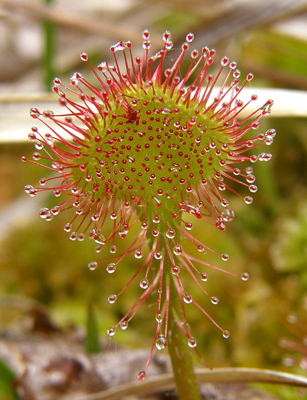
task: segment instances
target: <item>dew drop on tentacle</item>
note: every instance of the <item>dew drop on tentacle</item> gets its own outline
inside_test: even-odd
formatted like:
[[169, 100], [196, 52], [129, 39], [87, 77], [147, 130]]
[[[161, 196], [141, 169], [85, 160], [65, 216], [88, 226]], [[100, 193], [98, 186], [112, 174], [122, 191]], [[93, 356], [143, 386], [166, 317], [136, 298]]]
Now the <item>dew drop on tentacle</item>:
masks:
[[50, 211], [54, 216], [59, 214], [60, 210], [60, 206], [54, 206]]
[[114, 263], [109, 263], [107, 267], [106, 266], [106, 271], [110, 274], [114, 273], [116, 270], [116, 264]]
[[249, 188], [250, 192], [255, 193], [257, 192], [258, 188], [256, 185], [250, 185]]
[[176, 266], [172, 266], [171, 271], [172, 274], [175, 275], [175, 276], [180, 274], [180, 267], [175, 265]]
[[158, 312], [156, 315], [155, 320], [156, 318], [156, 322], [160, 324], [161, 322], [162, 324], [163, 319], [162, 314]]
[[77, 238], [77, 233], [76, 232], [72, 232], [69, 237], [70, 240], [75, 241]]
[[167, 341], [164, 335], [159, 335], [158, 339], [157, 339], [155, 344], [157, 349], [158, 350], [162, 350], [166, 347], [167, 343]]
[[143, 32], [143, 39], [145, 40], [149, 40], [150, 34], [148, 30], [146, 28]]
[[183, 298], [184, 302], [187, 304], [188, 304], [192, 303], [193, 299], [192, 301], [192, 296], [188, 294], [185, 294]]
[[189, 221], [185, 223], [185, 226], [186, 230], [190, 230], [189, 231], [193, 229], [193, 223]]
[[134, 257], [137, 259], [141, 259], [143, 255], [141, 251], [140, 250], [136, 250], [134, 254]]
[[140, 287], [145, 290], [146, 289], [147, 289], [149, 285], [149, 281], [145, 278], [141, 280], [140, 283]]
[[190, 34], [189, 32], [186, 36], [186, 40], [189, 44], [190, 43], [194, 40], [194, 34], [190, 32]]
[[[255, 176], [251, 173], [247, 175], [246, 178], [247, 183], [252, 184], [256, 181], [256, 180]], [[246, 172], [248, 173], [247, 170]]]
[[31, 117], [36, 119], [40, 117], [41, 115], [40, 111], [36, 108], [31, 108], [30, 111], [30, 115]]
[[70, 232], [72, 227], [70, 223], [66, 223], [68, 224], [65, 224], [64, 229], [64, 231], [69, 232]]
[[111, 254], [115, 254], [117, 252], [117, 248], [116, 245], [111, 245], [110, 248], [110, 250], [109, 250]]
[[91, 270], [95, 270], [97, 267], [97, 262], [91, 262], [88, 264], [88, 268]]
[[94, 235], [94, 240], [96, 244], [101, 245], [102, 245], [102, 246], [106, 244], [106, 241], [104, 236], [100, 233], [99, 235]]
[[197, 342], [195, 338], [194, 337], [190, 337], [188, 340], [188, 346], [191, 348], [195, 348], [197, 346]]
[[249, 278], [249, 274], [246, 272], [245, 272], [241, 274], [241, 278], [243, 281], [247, 281]]
[[228, 337], [229, 339], [230, 334], [228, 330], [224, 330], [223, 333], [223, 337], [227, 339]]
[[175, 231], [172, 229], [168, 229], [166, 233], [166, 237], [169, 239], [173, 239], [175, 236]]
[[111, 337], [113, 337], [115, 334], [115, 328], [113, 327], [109, 328], [107, 331], [107, 335]]
[[182, 254], [182, 247], [179, 245], [175, 245], [173, 249], [173, 253], [178, 256]]
[[253, 198], [250, 196], [245, 196], [244, 198], [244, 202], [249, 205], [250, 204], [253, 202]]
[[39, 214], [40, 218], [45, 219], [46, 219], [46, 217], [50, 214], [50, 210], [47, 208], [42, 208], [39, 210]]
[[145, 230], [149, 227], [148, 226], [147, 222], [143, 221], [141, 224], [141, 229]]
[[115, 295], [111, 295], [108, 297], [108, 301], [110, 304], [114, 304], [116, 302], [117, 298], [117, 296]]
[[128, 327], [128, 322], [127, 321], [123, 321], [120, 323], [120, 327], [122, 330], [126, 330]]
[[145, 371], [141, 371], [138, 375], [138, 380], [142, 381], [143, 380], [146, 378], [146, 374]]
[[201, 275], [201, 280], [205, 282], [208, 280], [208, 277], [206, 273], [201, 273], [200, 277]]
[[80, 54], [81, 61], [82, 60], [83, 61], [87, 61], [88, 60], [88, 56], [87, 53], [83, 52]]
[[29, 185], [25, 185], [24, 188], [25, 193], [30, 194], [28, 193], [32, 190], [30, 189], [33, 189], [33, 186]]
[[219, 303], [219, 299], [218, 298], [213, 296], [212, 298], [211, 296], [211, 303], [215, 305], [217, 305]]
[[224, 254], [223, 253], [221, 257], [223, 261], [228, 261], [229, 257], [229, 255], [225, 253]]
[[41, 186], [45, 186], [46, 182], [46, 180], [47, 179], [43, 178], [39, 180], [39, 185]]
[[227, 200], [226, 199], [222, 199], [221, 201], [221, 205], [224, 207], [228, 207], [229, 204]]

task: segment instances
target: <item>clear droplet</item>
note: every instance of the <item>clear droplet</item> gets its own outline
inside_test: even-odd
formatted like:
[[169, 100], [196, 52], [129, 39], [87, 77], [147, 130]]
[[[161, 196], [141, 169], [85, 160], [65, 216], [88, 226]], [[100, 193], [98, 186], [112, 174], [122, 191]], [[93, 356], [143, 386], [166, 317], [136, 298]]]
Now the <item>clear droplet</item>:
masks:
[[248, 196], [244, 197], [244, 202], [247, 204], [251, 204], [253, 202], [253, 198], [251, 196]]
[[59, 214], [60, 211], [60, 207], [58, 206], [54, 206], [51, 210], [52, 215], [54, 215], [54, 216]]
[[162, 253], [160, 251], [156, 251], [154, 255], [155, 259], [159, 260], [162, 259]]
[[204, 246], [200, 245], [199, 246], [198, 244], [197, 249], [200, 253], [204, 253], [205, 251], [205, 250]]
[[173, 249], [173, 253], [178, 256], [179, 255], [183, 254], [182, 253], [182, 247], [179, 245], [175, 245]]
[[117, 251], [117, 249], [115, 245], [111, 245], [110, 250], [109, 250], [111, 254], [115, 254]]
[[65, 224], [64, 229], [64, 231], [69, 232], [71, 231], [71, 225], [72, 224], [69, 223]]
[[116, 269], [116, 265], [115, 263], [111, 263], [106, 267], [106, 271], [110, 274], [114, 273]]
[[111, 295], [108, 297], [108, 301], [110, 304], [114, 304], [116, 302], [117, 298], [117, 296], [115, 295]]
[[180, 274], [180, 268], [177, 266], [172, 266], [171, 271], [171, 272], [173, 275], [177, 275]]
[[104, 245], [106, 244], [105, 239], [105, 237], [101, 234], [100, 234], [97, 236], [98, 235], [94, 236], [94, 239], [95, 243], [99, 244], [100, 245]]
[[183, 298], [184, 302], [187, 304], [188, 304], [192, 303], [193, 299], [192, 301], [192, 296], [188, 294], [185, 294]]
[[126, 236], [128, 232], [127, 228], [126, 230], [125, 227], [122, 225], [120, 225], [119, 229], [118, 234], [121, 239], [124, 239]]
[[141, 225], [141, 229], [145, 230], [146, 228], [147, 230], [148, 226], [147, 222], [143, 221]]
[[186, 41], [189, 43], [193, 41], [194, 39], [194, 34], [192, 33], [188, 33], [186, 36]]
[[112, 327], [108, 329], [107, 332], [108, 336], [112, 337], [113, 336], [115, 335], [115, 329], [116, 328]]
[[208, 277], [206, 273], [201, 273], [200, 277], [201, 275], [201, 280], [205, 282], [208, 280]]
[[229, 203], [228, 202], [226, 199], [222, 199], [221, 204], [223, 207], [228, 207]]
[[224, 254], [223, 253], [221, 257], [223, 261], [227, 261], [229, 259], [229, 255], [225, 253]]
[[188, 346], [191, 348], [195, 348], [197, 345], [197, 340], [196, 342], [195, 338], [191, 337], [188, 339]]
[[91, 270], [95, 270], [97, 267], [97, 262], [91, 262], [88, 264], [88, 268]]
[[188, 230], [192, 230], [193, 227], [193, 223], [191, 222], [186, 222], [185, 224], [185, 228]]
[[257, 192], [258, 188], [256, 185], [250, 185], [249, 188], [250, 192], [255, 193]]
[[24, 185], [24, 189], [25, 193], [29, 194], [30, 192], [33, 188], [34, 187], [30, 185], [26, 185], [25, 187]]
[[168, 229], [166, 233], [166, 237], [170, 239], [173, 239], [175, 236], [175, 231], [172, 229]]
[[88, 60], [88, 56], [87, 53], [83, 52], [80, 54], [81, 61], [82, 60], [83, 61], [87, 61]]
[[143, 289], [147, 289], [149, 285], [149, 284], [148, 280], [145, 278], [140, 281], [140, 287]]
[[246, 178], [247, 183], [250, 183], [251, 184], [255, 182], [256, 178], [253, 174], [248, 174], [248, 176]]
[[77, 233], [76, 232], [72, 232], [70, 235], [69, 239], [73, 241], [75, 241], [77, 238]]
[[228, 222], [232, 221], [235, 215], [233, 210], [227, 209], [226, 210], [222, 212], [222, 216], [224, 221], [227, 222]]
[[156, 344], [155, 344], [157, 349], [159, 350], [163, 350], [166, 347], [167, 343], [165, 336], [161, 335], [160, 334], [157, 340], [156, 339]]
[[245, 272], [241, 274], [241, 278], [243, 281], [247, 281], [249, 278], [249, 274], [246, 272]]
[[51, 221], [53, 218], [53, 214], [50, 214], [46, 216], [45, 221]]
[[223, 333], [223, 337], [225, 338], [229, 338], [230, 334], [228, 330], [224, 330]]
[[93, 214], [91, 218], [93, 222], [97, 222], [99, 218], [99, 215], [97, 214]]
[[85, 237], [84, 233], [79, 233], [78, 238], [77, 236], [77, 240], [81, 242], [82, 240], [83, 242]]
[[153, 219], [153, 223], [159, 223], [160, 222], [160, 218], [157, 214]]
[[146, 377], [146, 375], [145, 371], [141, 371], [138, 375], [138, 379], [140, 380], [144, 380]]
[[134, 254], [134, 257], [137, 259], [141, 259], [143, 255], [141, 251], [142, 250], [136, 250]]
[[162, 314], [161, 313], [157, 313], [155, 318], [157, 323], [162, 323], [163, 319]]
[[47, 208], [41, 208], [39, 211], [39, 216], [44, 219], [46, 219], [46, 217], [50, 214], [50, 210]]
[[120, 323], [120, 327], [122, 330], [126, 330], [128, 327], [128, 322], [127, 321], [123, 321]]
[[159, 232], [158, 230], [154, 229], [152, 230], [152, 234], [154, 237], [158, 237], [160, 233]]
[[211, 303], [215, 305], [217, 305], [219, 303], [219, 299], [216, 297], [211, 297]]

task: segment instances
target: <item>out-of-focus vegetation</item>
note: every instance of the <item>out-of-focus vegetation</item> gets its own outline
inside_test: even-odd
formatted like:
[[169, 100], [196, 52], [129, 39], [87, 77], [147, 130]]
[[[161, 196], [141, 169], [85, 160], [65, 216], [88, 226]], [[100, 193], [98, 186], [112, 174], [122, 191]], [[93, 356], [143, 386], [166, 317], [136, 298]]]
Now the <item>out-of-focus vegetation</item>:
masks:
[[[270, 151], [274, 158], [268, 163], [257, 163], [253, 166], [259, 190], [254, 196], [254, 203], [248, 207], [239, 197], [226, 193], [236, 214], [234, 221], [228, 224], [225, 233], [194, 220], [194, 229], [201, 232], [201, 241], [216, 251], [229, 253], [230, 259], [226, 264], [212, 254], [205, 255], [203, 259], [237, 274], [247, 271], [251, 277], [247, 283], [237, 278], [214, 270], [208, 271], [209, 277], [206, 288], [210, 294], [219, 297], [219, 306], [214, 306], [200, 293], [191, 281], [188, 291], [222, 327], [230, 331], [231, 335], [228, 340], [223, 339], [221, 333], [195, 308], [187, 306], [187, 313], [193, 334], [197, 339], [199, 351], [203, 356], [208, 366], [237, 366], [285, 369], [282, 360], [285, 350], [279, 347], [280, 338], [288, 335], [287, 315], [302, 308], [307, 292], [307, 116], [303, 118], [265, 118], [260, 125], [259, 133], [275, 127], [277, 134], [274, 143], [262, 151]], [[136, 269], [136, 260], [131, 256], [122, 261], [113, 275], [106, 274], [104, 265], [91, 272], [87, 267], [88, 262], [109, 257], [106, 248], [96, 255], [94, 241], [72, 242], [63, 230], [64, 225], [73, 217], [69, 212], [61, 214], [48, 223], [38, 217], [38, 213], [28, 218], [25, 207], [25, 224], [21, 218], [20, 226], [1, 238], [0, 257], [0, 296], [14, 295], [30, 297], [49, 307], [56, 322], [61, 325], [69, 324], [86, 325], [88, 303], [95, 306], [99, 332], [105, 336], [106, 329], [115, 324], [140, 295], [141, 291], [136, 281], [113, 306], [107, 303], [107, 296], [116, 293], [125, 285]], [[268, 28], [259, 28], [243, 34], [235, 35], [217, 46], [218, 54], [228, 53], [245, 72], [255, 72], [256, 77], [252, 84], [257, 92], [256, 86], [286, 87], [307, 90], [307, 41], [291, 38]], [[17, 198], [23, 197], [29, 203], [29, 197], [23, 193], [23, 185], [28, 184], [37, 185], [38, 180], [47, 174], [30, 163], [24, 164], [19, 161], [22, 154], [31, 157], [33, 145], [29, 143], [16, 144], [0, 144], [0, 224], [6, 213], [14, 213]], [[151, 307], [156, 300], [152, 296], [137, 314], [125, 332], [118, 332], [110, 341], [132, 347], [147, 347], [151, 345], [155, 327], [154, 320], [155, 307]], [[12, 312], [1, 307], [0, 297], [0, 324], [3, 329], [14, 326], [20, 319], [20, 311]], [[52, 197], [42, 197], [40, 207], [56, 205], [56, 199]], [[29, 117], [29, 124], [23, 128], [28, 131], [32, 123]], [[237, 188], [244, 195], [244, 188]]]

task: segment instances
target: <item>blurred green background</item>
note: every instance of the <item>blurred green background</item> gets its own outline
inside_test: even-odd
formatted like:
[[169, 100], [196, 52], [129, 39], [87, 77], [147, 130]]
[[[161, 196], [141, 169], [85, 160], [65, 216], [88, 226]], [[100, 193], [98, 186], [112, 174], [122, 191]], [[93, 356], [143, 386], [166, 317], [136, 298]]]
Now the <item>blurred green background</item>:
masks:
[[[307, 117], [274, 117], [274, 106], [272, 116], [262, 119], [259, 133], [275, 127], [277, 135], [273, 144], [260, 150], [271, 152], [274, 158], [268, 163], [253, 164], [259, 190], [254, 196], [254, 203], [249, 206], [228, 191], [227, 196], [236, 216], [224, 233], [195, 221], [195, 230], [202, 230], [202, 242], [216, 251], [230, 254], [229, 262], [224, 263], [214, 255], [206, 255], [205, 260], [234, 273], [249, 272], [249, 282], [242, 282], [239, 278], [213, 271], [206, 285], [208, 292], [220, 299], [219, 305], [213, 306], [194, 285], [187, 282], [188, 291], [223, 328], [231, 332], [229, 340], [223, 339], [221, 333], [195, 308], [187, 307], [188, 318], [200, 352], [208, 365], [214, 367], [231, 366], [261, 367], [304, 373], [300, 368], [285, 368], [282, 360], [287, 352], [279, 346], [280, 338], [291, 336], [287, 324], [287, 317], [290, 312], [296, 313], [303, 322], [306, 312], [304, 305], [307, 289]], [[16, 2], [0, 2], [2, 13], [2, 31], [8, 30], [10, 19], [21, 29], [33, 24], [39, 43], [37, 53], [27, 58], [15, 49], [16, 60], [25, 57], [23, 71], [17, 64], [15, 75], [0, 74], [1, 106], [5, 105], [5, 96], [18, 92], [26, 97], [33, 92], [43, 93], [51, 84], [50, 76], [58, 76], [67, 83], [72, 72], [79, 69], [79, 51], [88, 51], [93, 65], [109, 56], [108, 47], [118, 40], [130, 38], [129, 34], [141, 37], [143, 28], [149, 28], [156, 39], [166, 28], [172, 32], [175, 47], [180, 45], [187, 32], [193, 31], [197, 40], [195, 46], [213, 45], [217, 51], [216, 61], [225, 53], [237, 61], [243, 76], [250, 71], [256, 74], [252, 86], [257, 94], [257, 87], [281, 88], [307, 90], [307, 29], [301, 29], [301, 35], [294, 34], [289, 27], [298, 25], [302, 19], [307, 27], [307, 5], [300, 2], [282, 13], [276, 2], [270, 2], [271, 8], [261, 10], [265, 3], [241, 2], [241, 8], [235, 8], [235, 2], [217, 1], [214, 7], [205, 2], [133, 2], [133, 6], [127, 2], [117, 10], [87, 8], [84, 18], [86, 22], [94, 14], [93, 32], [76, 29], [82, 16], [69, 8], [73, 2], [51, 4], [66, 16], [76, 16], [73, 24], [62, 24], [55, 18], [47, 29], [42, 17], [36, 15], [34, 10], [13, 9]], [[85, 326], [88, 303], [95, 306], [99, 331], [104, 337], [108, 328], [117, 322], [140, 295], [141, 290], [136, 282], [112, 307], [107, 301], [108, 296], [119, 291], [134, 273], [137, 261], [131, 256], [121, 263], [114, 275], [107, 274], [104, 267], [90, 272], [87, 267], [88, 262], [108, 257], [105, 249], [96, 255], [94, 241], [72, 242], [62, 228], [71, 218], [68, 212], [61, 214], [48, 223], [38, 217], [38, 209], [56, 204], [56, 198], [43, 196], [34, 198], [37, 212], [33, 211], [32, 200], [22, 191], [25, 184], [37, 185], [38, 180], [46, 175], [44, 171], [29, 163], [20, 163], [21, 154], [31, 158], [34, 146], [29, 142], [9, 142], [0, 144], [0, 302], [0, 327], [6, 329], [22, 323], [23, 311], [1, 307], [1, 299], [8, 295], [29, 297], [48, 307], [55, 322], [63, 327], [72, 324]], [[119, 332], [110, 341], [132, 347], [150, 348], [155, 329], [155, 299], [149, 299], [124, 332]], [[107, 19], [113, 28], [120, 27], [120, 33], [127, 31], [126, 37], [118, 37], [111, 31], [108, 36], [95, 30], [96, 24]], [[25, 137], [33, 123], [29, 117], [23, 129]], [[31, 1], [32, 6], [43, 7], [42, 2]], [[243, 188], [238, 188], [243, 195], [247, 194]]]

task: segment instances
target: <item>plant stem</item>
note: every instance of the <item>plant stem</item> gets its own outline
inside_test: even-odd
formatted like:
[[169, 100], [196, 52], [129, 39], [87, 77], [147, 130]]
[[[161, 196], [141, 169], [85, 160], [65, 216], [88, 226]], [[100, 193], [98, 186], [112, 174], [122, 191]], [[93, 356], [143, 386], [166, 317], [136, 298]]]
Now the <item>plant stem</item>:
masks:
[[[44, 70], [44, 80], [46, 88], [49, 92], [51, 90], [51, 86], [54, 76], [53, 63], [55, 43], [54, 36], [54, 24], [48, 20], [44, 20], [43, 24], [45, 36], [45, 51], [43, 60]], [[53, 0], [45, 0], [45, 3], [51, 7]]]
[[201, 397], [197, 383], [196, 377], [194, 371], [191, 350], [188, 346], [186, 337], [178, 325], [176, 321], [183, 321], [183, 315], [179, 298], [172, 277], [171, 277], [170, 281], [169, 328], [168, 347], [177, 388], [178, 392], [178, 396], [180, 400], [201, 400]]

